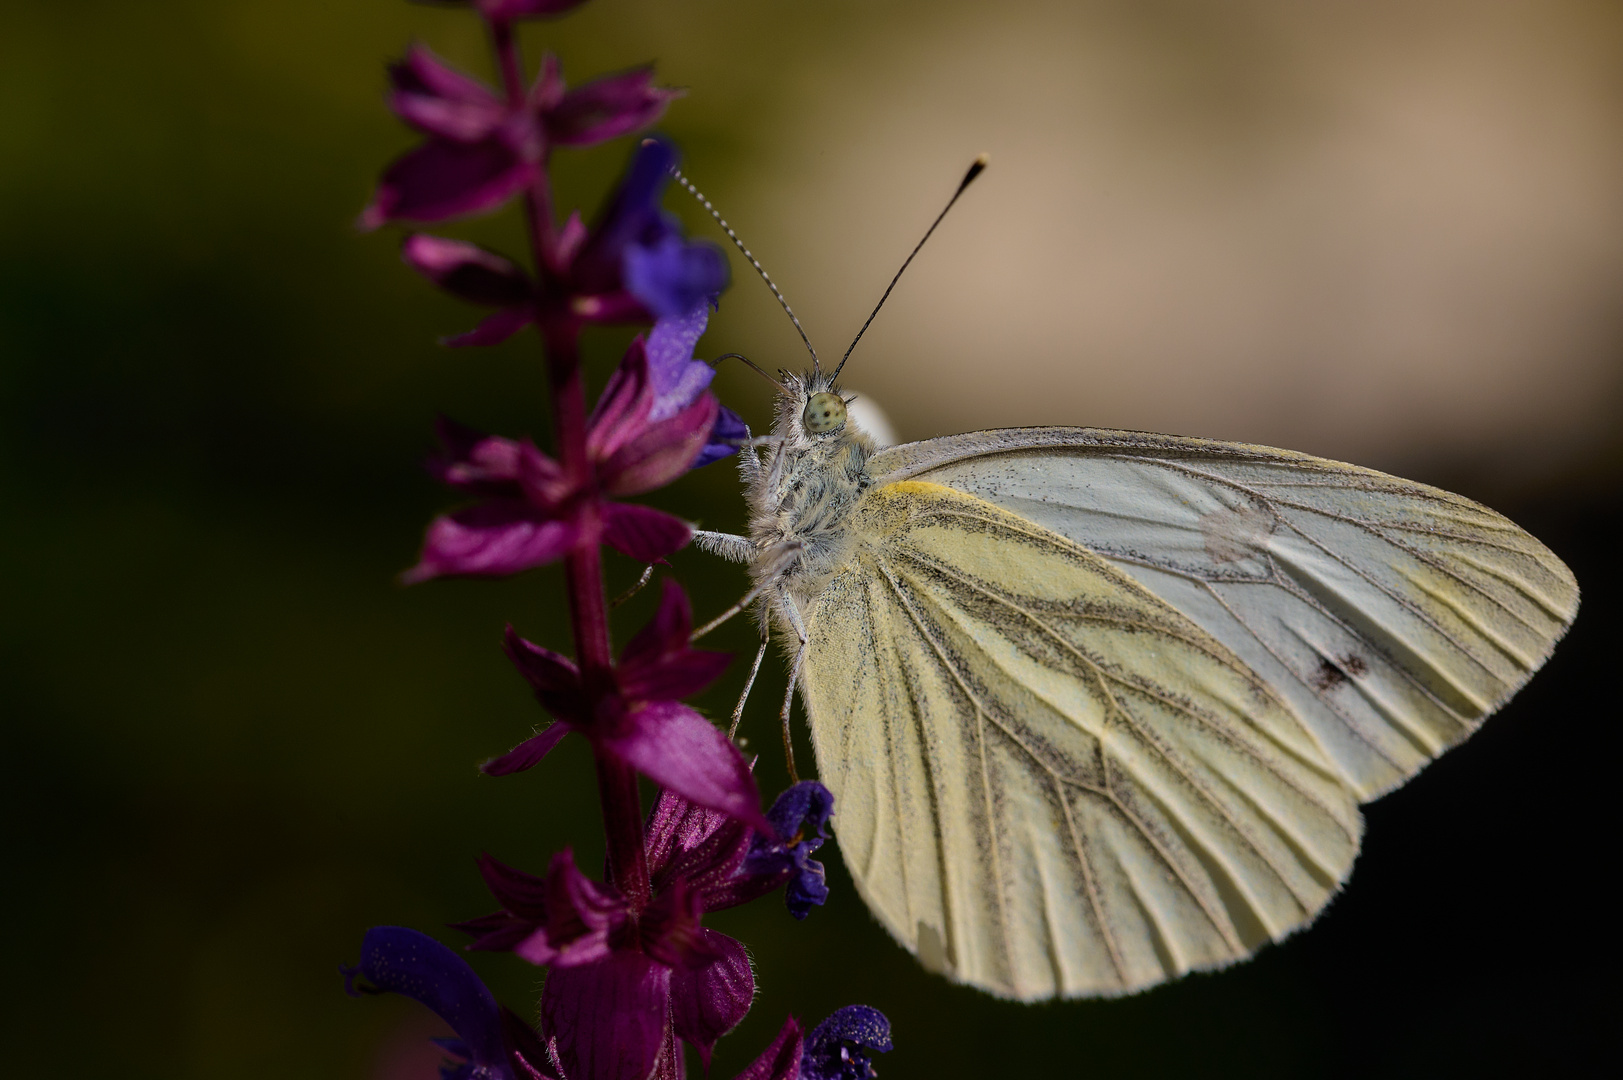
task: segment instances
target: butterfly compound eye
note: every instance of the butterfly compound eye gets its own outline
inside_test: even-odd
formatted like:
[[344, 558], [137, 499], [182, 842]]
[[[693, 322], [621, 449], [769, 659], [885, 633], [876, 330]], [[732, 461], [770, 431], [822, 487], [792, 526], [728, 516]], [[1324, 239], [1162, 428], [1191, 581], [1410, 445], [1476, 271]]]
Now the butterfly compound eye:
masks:
[[803, 411], [802, 420], [805, 428], [809, 433], [816, 434], [828, 433], [838, 429], [845, 423], [847, 415], [846, 407], [843, 401], [837, 394], [823, 392], [812, 395]]

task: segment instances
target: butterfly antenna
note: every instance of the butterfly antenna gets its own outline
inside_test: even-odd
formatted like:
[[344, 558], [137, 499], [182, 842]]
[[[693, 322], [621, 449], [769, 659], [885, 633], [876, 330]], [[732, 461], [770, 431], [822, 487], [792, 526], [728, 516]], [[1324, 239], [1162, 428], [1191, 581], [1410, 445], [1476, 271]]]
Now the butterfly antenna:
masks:
[[740, 251], [767, 285], [790, 319], [811, 356], [815, 372], [820, 373], [820, 364], [817, 354], [801, 324], [786, 299], [760, 263], [712, 204], [680, 170], [673, 166], [669, 170], [674, 179], [692, 195], [707, 210], [730, 240]]
[[970, 167], [952, 196], [899, 269], [876, 306], [846, 351], [830, 380], [836, 379], [854, 349], [886, 301], [902, 275], [964, 191], [985, 169], [989, 159], [987, 154], [981, 153]]
[[727, 353], [719, 356], [713, 361], [712, 365], [719, 365], [720, 361], [730, 358], [738, 359], [775, 386], [783, 394], [790, 397], [794, 396], [782, 381], [772, 376], [744, 355], [739, 353]]

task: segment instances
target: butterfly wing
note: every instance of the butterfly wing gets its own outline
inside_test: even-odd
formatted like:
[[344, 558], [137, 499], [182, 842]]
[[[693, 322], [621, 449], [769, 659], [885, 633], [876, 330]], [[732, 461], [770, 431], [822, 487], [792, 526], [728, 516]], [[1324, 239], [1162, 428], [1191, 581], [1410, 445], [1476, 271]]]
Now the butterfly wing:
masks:
[[970, 493], [1047, 527], [1106, 557], [1233, 650], [1286, 702], [1363, 802], [1402, 783], [1436, 755], [1468, 736], [1540, 667], [1575, 616], [1579, 592], [1571, 572], [1544, 545], [1500, 515], [1461, 496], [1353, 466], [1265, 447], [1099, 429], [1031, 428], [981, 432], [889, 448], [870, 463], [881, 483], [918, 477]]
[[802, 686], [822, 781], [834, 792], [839, 846], [864, 898], [888, 929], [930, 967], [995, 993], [1025, 999], [1129, 992], [1194, 969], [1236, 960], [1314, 917], [1350, 870], [1362, 827], [1353, 796], [1295, 713], [1230, 650], [1112, 564], [1072, 541], [975, 497], [935, 484], [903, 482], [872, 491], [855, 514], [853, 562], [817, 596], [806, 616], [810, 640]]

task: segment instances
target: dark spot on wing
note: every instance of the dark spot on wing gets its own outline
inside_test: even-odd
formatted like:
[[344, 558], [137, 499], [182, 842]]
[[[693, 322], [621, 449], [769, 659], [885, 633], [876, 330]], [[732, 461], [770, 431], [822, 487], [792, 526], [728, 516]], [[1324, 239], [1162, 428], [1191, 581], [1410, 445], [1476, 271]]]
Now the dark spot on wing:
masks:
[[1353, 678], [1362, 676], [1368, 672], [1368, 664], [1362, 657], [1349, 653], [1339, 658], [1339, 662], [1326, 658], [1321, 659], [1317, 668], [1308, 681], [1315, 691], [1322, 693], [1329, 691]]
[[1329, 659], [1321, 659], [1318, 667], [1309, 680], [1311, 686], [1316, 692], [1323, 693], [1328, 691], [1343, 683], [1347, 680], [1347, 675]]

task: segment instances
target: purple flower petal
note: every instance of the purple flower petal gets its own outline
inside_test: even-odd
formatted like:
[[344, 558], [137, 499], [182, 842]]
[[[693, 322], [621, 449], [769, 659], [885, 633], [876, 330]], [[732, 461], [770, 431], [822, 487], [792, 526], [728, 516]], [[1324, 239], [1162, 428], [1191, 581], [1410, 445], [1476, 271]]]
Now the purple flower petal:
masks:
[[692, 650], [684, 652], [680, 659], [638, 671], [635, 677], [621, 680], [622, 693], [629, 700], [681, 699], [700, 692], [721, 677], [732, 660], [731, 653], [703, 650]]
[[[509, 626], [505, 629], [503, 647], [509, 658], [529, 684], [542, 705], [560, 719], [582, 725], [588, 721], [588, 710], [582, 694], [578, 667], [568, 658], [523, 639]], [[534, 738], [546, 738], [553, 728], [549, 728]], [[552, 737], [554, 744], [561, 734]]]
[[671, 100], [681, 95], [681, 91], [652, 86], [653, 70], [648, 66], [595, 80], [569, 91], [556, 106], [546, 111], [545, 125], [548, 138], [554, 145], [587, 146], [623, 135], [654, 123], [663, 113]]
[[825, 905], [829, 894], [823, 864], [814, 860], [807, 860], [805, 864], [790, 880], [785, 889], [785, 905], [795, 919], [803, 919], [808, 916], [812, 907]]
[[484, 854], [479, 861], [480, 874], [504, 910], [460, 924], [456, 927], [477, 936], [471, 948], [482, 950], [508, 950], [536, 966], [567, 967], [598, 963], [610, 954], [610, 938], [631, 918], [624, 900], [612, 890], [583, 876], [575, 865], [568, 849], [555, 855], [545, 878], [513, 869]]
[[[622, 286], [622, 266], [625, 249], [631, 243], [651, 244], [677, 230], [659, 209], [659, 200], [677, 156], [674, 147], [665, 140], [644, 139], [635, 152], [626, 174], [573, 263], [577, 292], [605, 294], [619, 292]], [[680, 310], [690, 311], [691, 303]]]
[[666, 420], [645, 426], [598, 467], [599, 476], [605, 492], [616, 497], [643, 493], [668, 484], [686, 472], [703, 449], [714, 425], [719, 406], [714, 396], [706, 392], [691, 405]]
[[528, 17], [547, 17], [564, 13], [581, 4], [585, 0], [475, 0], [475, 5], [483, 15], [494, 20], [509, 20]]
[[708, 1070], [713, 1049], [719, 1038], [737, 1026], [747, 1013], [753, 1000], [755, 985], [749, 958], [742, 944], [728, 936], [711, 930], [701, 930], [706, 946], [717, 956], [711, 963], [697, 968], [677, 968], [672, 973], [670, 990], [672, 1017], [676, 1035], [695, 1046]]
[[721, 834], [753, 836], [749, 829], [722, 812], [696, 805], [670, 789], [663, 789], [657, 797], [645, 826], [645, 846], [649, 869], [656, 892], [662, 890], [678, 875], [692, 880], [689, 853], [706, 848]]
[[[491, 893], [508, 913], [532, 921], [545, 922], [548, 914], [548, 879], [504, 865], [487, 854], [480, 857], [477, 864], [480, 873]], [[572, 857], [567, 850], [554, 857], [555, 861], [561, 856], [572, 864]]]
[[758, 791], [746, 761], [729, 739], [694, 710], [675, 701], [653, 702], [626, 718], [625, 730], [600, 739], [602, 745], [654, 781], [677, 792], [694, 803], [726, 813], [763, 832], [770, 828], [760, 811]]
[[470, 494], [511, 497], [519, 494], [518, 480], [520, 473], [521, 444], [513, 440], [489, 435], [441, 415], [436, 421], [435, 431], [443, 449], [427, 461], [429, 474], [448, 485]]
[[448, 925], [453, 929], [469, 934], [476, 939], [466, 947], [471, 950], [486, 951], [513, 951], [529, 939], [539, 933], [544, 935], [544, 930], [538, 930], [536, 922], [514, 916], [504, 910]]
[[538, 450], [527, 438], [519, 441], [518, 478], [522, 492], [533, 505], [546, 510], [558, 509], [571, 494], [573, 486], [558, 463]]
[[697, 468], [735, 453], [743, 439], [747, 437], [748, 430], [742, 418], [725, 406], [721, 406], [707, 442], [690, 468]]
[[643, 336], [639, 335], [632, 342], [601, 394], [588, 421], [587, 452], [595, 461], [603, 461], [612, 457], [628, 443], [647, 430], [647, 417], [653, 401]]
[[678, 316], [692, 310], [695, 305], [717, 295], [728, 286], [731, 271], [725, 255], [717, 246], [705, 242], [688, 241], [671, 232], [649, 242], [628, 244], [624, 250], [623, 277], [626, 289], [640, 300], [658, 317]]
[[639, 914], [638, 939], [642, 950], [653, 959], [673, 969], [696, 968], [709, 964], [720, 957], [707, 938], [700, 922], [704, 913], [702, 896], [686, 882], [678, 879], [662, 892]]
[[532, 306], [526, 305], [496, 311], [481, 321], [475, 329], [461, 334], [441, 338], [441, 344], [452, 347], [494, 346], [502, 343], [535, 321], [536, 313]]
[[443, 575], [504, 576], [557, 560], [574, 547], [581, 535], [575, 522], [550, 519], [523, 500], [495, 499], [434, 519], [427, 531], [419, 563], [401, 576], [409, 585]]
[[797, 841], [801, 837], [816, 838], [819, 842], [827, 837], [827, 824], [833, 813], [833, 797], [827, 788], [817, 781], [801, 781], [792, 785], [778, 796], [766, 815], [779, 836], [785, 843]]
[[433, 222], [479, 213], [499, 206], [533, 179], [538, 165], [522, 159], [505, 141], [494, 137], [475, 143], [459, 143], [437, 137], [397, 159], [383, 174], [371, 205], [361, 215], [360, 226], [369, 230], [391, 221]]
[[534, 298], [534, 287], [528, 275], [511, 261], [487, 249], [471, 243], [419, 233], [408, 236], [402, 244], [402, 257], [405, 262], [449, 293], [470, 302], [499, 307], [529, 304]]
[[709, 386], [714, 377], [714, 367], [693, 358], [696, 343], [706, 329], [710, 310], [710, 302], [707, 298], [682, 315], [660, 318], [649, 333], [646, 348], [650, 379], [654, 393], [654, 404], [649, 417], [654, 421], [666, 419], [687, 406]]
[[522, 742], [506, 753], [488, 760], [480, 765], [480, 772], [490, 776], [503, 776], [527, 770], [540, 762], [573, 727], [562, 720], [555, 722], [539, 733]]
[[654, 617], [623, 649], [617, 669], [617, 678], [623, 696], [635, 700], [683, 698], [702, 690], [722, 674], [731, 659], [730, 654], [689, 649], [689, 639], [692, 629], [691, 609], [685, 594], [677, 582], [667, 577], [663, 586], [660, 606]]
[[691, 540], [693, 528], [690, 524], [665, 512], [634, 504], [607, 503], [602, 506], [603, 522], [602, 541], [615, 550], [638, 562], [655, 562], [682, 548]]
[[390, 107], [406, 122], [426, 133], [464, 142], [478, 141], [492, 133], [506, 119], [507, 109], [495, 93], [478, 80], [453, 68], [425, 46], [414, 45], [403, 60], [390, 66], [389, 73], [394, 89], [390, 96]]
[[802, 1030], [798, 1022], [791, 1015], [773, 1041], [760, 1056], [738, 1075], [737, 1080], [799, 1080], [804, 1041]]
[[514, 1080], [502, 1032], [502, 1021], [493, 996], [469, 966], [457, 953], [427, 935], [405, 927], [374, 927], [364, 937], [358, 973], [379, 990], [403, 994], [430, 1008], [457, 1032], [473, 1065], [494, 1080]]
[[666, 577], [661, 584], [660, 602], [653, 617], [622, 649], [619, 664], [622, 680], [632, 677], [632, 671], [641, 667], [658, 665], [687, 652], [692, 628], [692, 609], [685, 592], [676, 580]]
[[567, 1077], [595, 1080], [645, 1080], [653, 1070], [669, 1027], [669, 969], [638, 952], [617, 950], [599, 963], [554, 969], [546, 980], [541, 1001], [543, 1034], [554, 1041], [562, 1070]]
[[871, 1065], [872, 1053], [892, 1050], [889, 1021], [872, 1007], [853, 1005], [838, 1010], [815, 1028], [807, 1038], [801, 1072], [801, 1080], [865, 1080], [874, 1075]]

